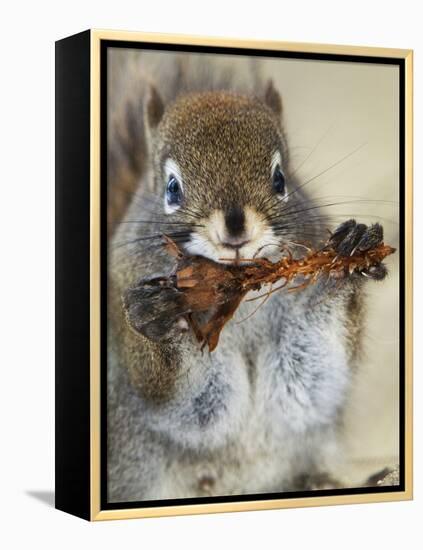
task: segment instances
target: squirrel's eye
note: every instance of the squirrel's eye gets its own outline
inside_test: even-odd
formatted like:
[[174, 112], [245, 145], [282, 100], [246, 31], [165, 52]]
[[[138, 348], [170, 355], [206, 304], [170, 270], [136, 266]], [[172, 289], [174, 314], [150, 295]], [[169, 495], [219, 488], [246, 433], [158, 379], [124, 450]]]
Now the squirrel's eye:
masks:
[[166, 194], [167, 204], [176, 206], [180, 204], [182, 200], [182, 189], [180, 184], [174, 175], [170, 175], [167, 185]]
[[277, 166], [274, 173], [273, 178], [273, 187], [275, 192], [279, 194], [285, 194], [286, 188], [286, 184], [285, 177], [282, 171], [279, 166]]

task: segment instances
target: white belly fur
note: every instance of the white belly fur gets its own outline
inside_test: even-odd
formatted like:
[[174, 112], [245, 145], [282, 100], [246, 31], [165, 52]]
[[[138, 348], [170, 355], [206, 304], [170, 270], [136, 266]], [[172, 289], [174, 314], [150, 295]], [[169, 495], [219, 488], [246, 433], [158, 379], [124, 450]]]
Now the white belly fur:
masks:
[[[211, 494], [249, 494], [287, 489], [295, 476], [306, 472], [315, 461], [319, 462], [323, 469], [337, 454], [335, 426], [339, 411], [343, 406], [350, 376], [342, 333], [336, 311], [327, 316], [317, 310], [303, 323], [287, 318], [287, 310], [278, 311], [279, 296], [244, 323], [238, 324], [258, 302], [243, 305], [232, 322], [225, 327], [217, 350], [213, 354], [203, 353], [191, 358], [196, 364], [191, 386], [195, 395], [196, 384], [211, 372], [214, 383], [209, 388], [205, 404], [198, 401], [210, 414], [202, 424], [192, 400], [174, 403], [163, 415], [156, 416], [149, 426], [170, 438], [179, 450], [173, 458], [167, 457], [158, 468], [156, 480], [150, 498], [173, 498]], [[203, 480], [213, 480], [212, 487]], [[209, 396], [216, 394], [215, 400]]]

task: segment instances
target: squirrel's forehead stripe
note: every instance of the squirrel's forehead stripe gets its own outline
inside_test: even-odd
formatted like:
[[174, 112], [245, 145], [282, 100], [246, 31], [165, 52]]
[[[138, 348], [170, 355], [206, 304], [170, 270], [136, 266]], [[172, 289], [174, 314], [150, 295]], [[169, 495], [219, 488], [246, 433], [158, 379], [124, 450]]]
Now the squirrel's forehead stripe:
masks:
[[275, 151], [272, 156], [271, 163], [271, 173], [273, 174], [274, 171], [277, 166], [281, 164], [281, 154], [279, 151]]
[[169, 158], [165, 160], [164, 169], [167, 178], [171, 175], [175, 176], [179, 181], [179, 182], [182, 186], [182, 178], [181, 171], [178, 165], [173, 159]]

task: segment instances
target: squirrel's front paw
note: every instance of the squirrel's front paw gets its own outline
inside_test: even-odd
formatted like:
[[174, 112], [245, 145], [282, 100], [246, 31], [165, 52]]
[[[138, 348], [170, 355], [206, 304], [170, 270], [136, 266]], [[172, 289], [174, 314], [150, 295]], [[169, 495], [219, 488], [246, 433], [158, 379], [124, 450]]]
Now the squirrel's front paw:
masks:
[[142, 281], [137, 285], [126, 290], [122, 298], [123, 306], [128, 324], [135, 331], [156, 342], [160, 341], [169, 340], [188, 330], [188, 324], [183, 315], [183, 307], [180, 292], [173, 287], [165, 286], [161, 287], [156, 284], [152, 284], [148, 281]]
[[[330, 245], [340, 256], [351, 256], [356, 252], [365, 252], [377, 246], [383, 242], [383, 228], [378, 222], [369, 226], [356, 222], [353, 218], [339, 225], [328, 241]], [[381, 280], [385, 278], [387, 270], [384, 264], [380, 264], [372, 266], [365, 270], [361, 271], [362, 275], [375, 280]]]

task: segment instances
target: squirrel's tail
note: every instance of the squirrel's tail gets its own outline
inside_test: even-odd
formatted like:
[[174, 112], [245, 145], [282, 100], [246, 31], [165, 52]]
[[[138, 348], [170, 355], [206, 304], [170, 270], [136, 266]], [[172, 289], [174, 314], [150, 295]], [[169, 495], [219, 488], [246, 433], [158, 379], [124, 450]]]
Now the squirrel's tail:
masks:
[[109, 50], [108, 65], [107, 101], [108, 133], [107, 139], [108, 161], [108, 225], [110, 233], [122, 217], [143, 173], [147, 160], [148, 149], [145, 142], [144, 121], [144, 102], [152, 85], [157, 89], [166, 104], [181, 94], [195, 91], [210, 90], [231, 90], [237, 92], [259, 95], [263, 87], [259, 62], [251, 57], [232, 56], [197, 53], [177, 53], [161, 51], [116, 48]]

